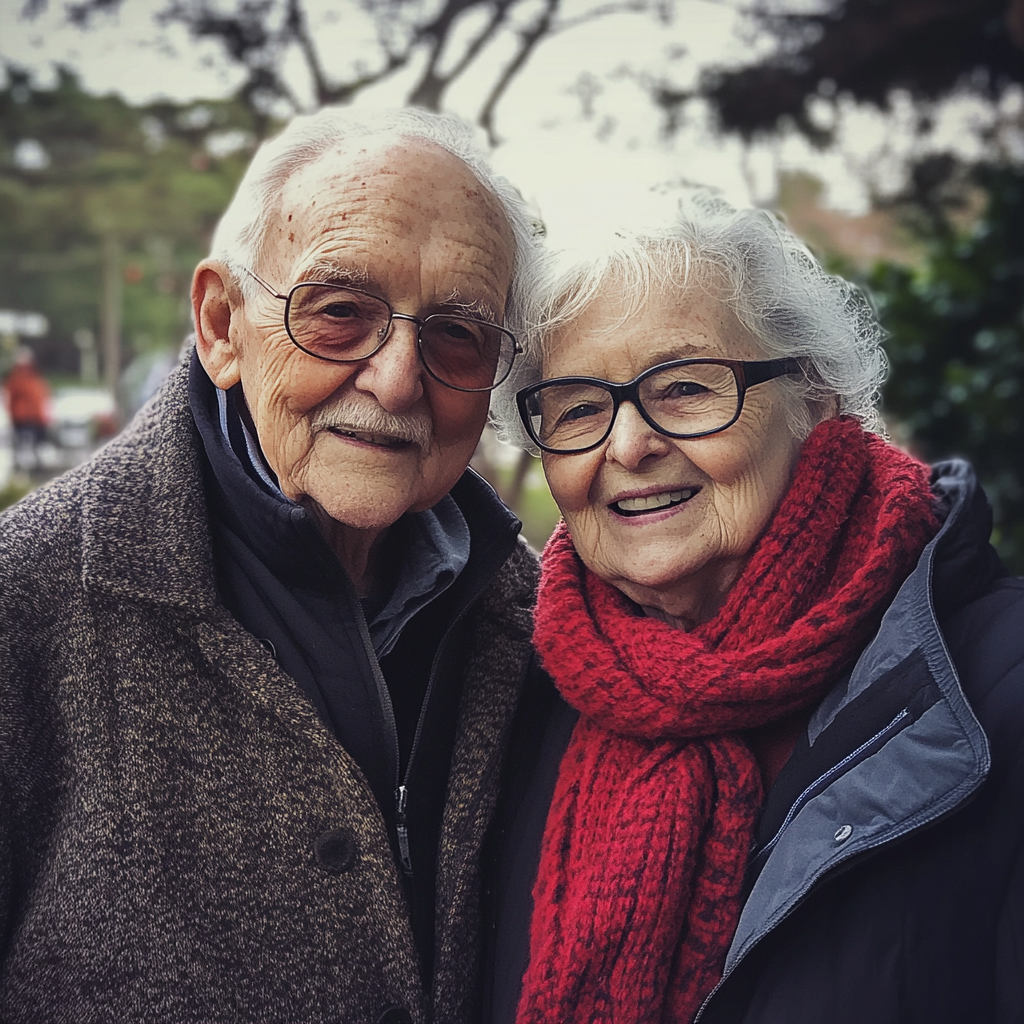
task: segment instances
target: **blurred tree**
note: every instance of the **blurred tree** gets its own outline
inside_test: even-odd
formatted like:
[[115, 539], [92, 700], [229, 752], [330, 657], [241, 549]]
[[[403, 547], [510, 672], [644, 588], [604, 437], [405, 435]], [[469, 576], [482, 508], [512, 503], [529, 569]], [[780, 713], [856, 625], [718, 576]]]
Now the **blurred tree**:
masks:
[[885, 394], [886, 412], [895, 417], [925, 457], [933, 459], [954, 453], [968, 457], [978, 470], [995, 508], [997, 528], [995, 538], [1000, 552], [1017, 573], [1024, 573], [1024, 169], [984, 165], [969, 170], [968, 177], [982, 189], [986, 204], [979, 217], [965, 228], [937, 205], [919, 223], [919, 235], [926, 246], [926, 256], [916, 268], [881, 262], [868, 279], [891, 337], [887, 346], [893, 370]]
[[[616, 12], [647, 12], [661, 19], [670, 18], [674, 0], [590, 0], [573, 4], [573, 14], [564, 13], [562, 0], [444, 0], [426, 4], [418, 0], [350, 0], [333, 8], [313, 27], [304, 0], [168, 0], [157, 21], [184, 25], [194, 38], [216, 40], [228, 60], [244, 69], [246, 77], [239, 94], [258, 121], [280, 100], [297, 113], [304, 107], [284, 72], [289, 58], [297, 55], [307, 74], [315, 106], [349, 102], [360, 92], [405, 71], [411, 74], [406, 103], [440, 111], [450, 88], [472, 68], [482, 82], [477, 120], [496, 144], [495, 111], [507, 89], [545, 39]], [[119, 9], [124, 0], [76, 0], [66, 6], [72, 22], [86, 26], [95, 15]], [[323, 44], [323, 36], [342, 23], [348, 28], [344, 46], [332, 48]], [[28, 0], [23, 10], [30, 18], [45, 8], [48, 0]]]
[[655, 86], [654, 99], [674, 121], [686, 103], [698, 95], [709, 100], [724, 128], [748, 137], [777, 130], [791, 122], [811, 140], [823, 145], [831, 141], [831, 131], [811, 110], [811, 101], [833, 103], [844, 96], [885, 108], [894, 90], [903, 90], [919, 103], [922, 128], [930, 122], [927, 102], [941, 99], [960, 89], [993, 99], [1010, 85], [1024, 83], [1024, 0], [828, 0], [810, 10], [788, 13], [774, 0], [756, 0], [750, 13], [756, 27], [776, 40], [775, 52], [764, 61], [740, 68], [708, 70], [697, 90], [676, 89], [668, 81]]
[[683, 90], [662, 81], [653, 92], [672, 129], [697, 95], [709, 101], [723, 129], [749, 139], [795, 128], [816, 145], [832, 144], [835, 119], [821, 116], [822, 109], [850, 99], [886, 110], [896, 90], [911, 99], [921, 137], [932, 125], [937, 103], [953, 95], [974, 95], [994, 103], [1017, 94], [979, 135], [980, 155], [973, 165], [942, 151], [919, 158], [907, 168], [905, 188], [883, 201], [915, 235], [923, 255], [911, 265], [890, 260], [877, 264], [867, 281], [890, 337], [887, 346], [892, 368], [883, 403], [904, 438], [930, 460], [957, 453], [973, 461], [995, 506], [997, 547], [1016, 572], [1024, 573], [1024, 170], [1020, 165], [1024, 127], [1019, 99], [1024, 78], [1024, 0], [832, 0], [788, 14], [773, 0], [755, 0], [752, 17], [777, 43], [773, 54], [758, 64], [706, 72], [697, 90]]
[[61, 68], [53, 88], [37, 88], [26, 73], [7, 67], [8, 85], [0, 91], [0, 307], [43, 312], [51, 322], [50, 338], [35, 344], [47, 369], [76, 372], [80, 348], [105, 335], [111, 344], [123, 335], [129, 353], [179, 345], [189, 326], [188, 291], [192, 267], [206, 250], [212, 228], [229, 199], [249, 157], [254, 140], [252, 114], [239, 102], [159, 103], [136, 109], [116, 96], [88, 96], [70, 71]]

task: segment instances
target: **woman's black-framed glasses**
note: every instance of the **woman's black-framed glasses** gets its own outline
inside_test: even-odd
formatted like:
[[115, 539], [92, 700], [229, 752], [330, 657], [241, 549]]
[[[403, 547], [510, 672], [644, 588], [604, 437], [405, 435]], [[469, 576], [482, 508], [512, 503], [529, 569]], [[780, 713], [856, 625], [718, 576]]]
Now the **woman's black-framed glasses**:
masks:
[[631, 402], [646, 422], [657, 432], [676, 439], [705, 437], [723, 431], [735, 423], [741, 414], [747, 389], [775, 378], [802, 371], [798, 359], [754, 361], [688, 358], [655, 365], [627, 383], [618, 384], [596, 378], [577, 376], [548, 379], [518, 392], [516, 397], [520, 415], [530, 437], [541, 450], [554, 454], [577, 454], [599, 447], [611, 433], [619, 407], [624, 402]]
[[334, 363], [356, 362], [372, 357], [388, 340], [393, 320], [408, 320], [418, 326], [417, 347], [422, 364], [433, 378], [451, 389], [469, 392], [488, 392], [506, 380], [516, 355], [521, 350], [513, 334], [489, 322], [468, 316], [440, 313], [421, 318], [396, 312], [386, 300], [356, 288], [315, 282], [300, 282], [281, 294], [251, 270], [245, 271], [275, 298], [285, 301], [284, 324], [291, 341], [302, 351], [315, 358]]

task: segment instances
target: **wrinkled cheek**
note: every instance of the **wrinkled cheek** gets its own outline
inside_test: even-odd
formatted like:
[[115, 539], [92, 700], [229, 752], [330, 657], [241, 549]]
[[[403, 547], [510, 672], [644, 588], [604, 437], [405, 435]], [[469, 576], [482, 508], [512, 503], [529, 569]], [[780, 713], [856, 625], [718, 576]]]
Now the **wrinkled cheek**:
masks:
[[312, 441], [307, 419], [296, 414], [282, 401], [277, 402], [267, 401], [260, 406], [258, 415], [254, 413], [261, 448], [265, 457], [277, 476], [282, 490], [294, 500], [296, 487], [301, 489], [301, 471], [308, 460]]
[[764, 479], [756, 477], [740, 479], [730, 490], [729, 501], [725, 501], [719, 496], [717, 503], [718, 518], [722, 533], [722, 547], [729, 551], [740, 554], [747, 552], [769, 523], [777, 504], [774, 488], [767, 485]]
[[605, 545], [607, 541], [597, 517], [590, 508], [585, 507], [577, 510], [561, 510], [577, 551], [586, 564], [593, 567], [592, 562], [596, 557], [606, 557]]
[[546, 455], [541, 459], [550, 492], [567, 522], [572, 517], [580, 516], [586, 513], [590, 503], [589, 490], [585, 482], [591, 479], [593, 475], [585, 465], [580, 465], [572, 460], [580, 457], [568, 457], [568, 463], [562, 461], [567, 457]]

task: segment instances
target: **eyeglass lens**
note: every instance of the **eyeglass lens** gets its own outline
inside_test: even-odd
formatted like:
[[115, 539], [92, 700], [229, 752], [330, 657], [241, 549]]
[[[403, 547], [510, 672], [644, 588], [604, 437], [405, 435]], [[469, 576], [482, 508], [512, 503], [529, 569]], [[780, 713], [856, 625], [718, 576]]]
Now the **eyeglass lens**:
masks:
[[[738, 410], [740, 397], [738, 381], [731, 367], [714, 363], [698, 363], [664, 368], [643, 379], [638, 385], [637, 400], [649, 417], [660, 429], [674, 435], [697, 435], [720, 430], [734, 420]], [[610, 392], [597, 383], [567, 383], [542, 386], [528, 404], [531, 426], [537, 440], [548, 447], [562, 451], [580, 450], [601, 442], [608, 432], [615, 412], [615, 404]]]
[[[292, 339], [301, 349], [321, 359], [340, 362], [356, 361], [372, 355], [386, 339], [392, 314], [387, 304], [374, 296], [333, 286], [304, 284], [293, 288], [288, 302], [286, 325]], [[515, 351], [514, 339], [505, 331], [482, 321], [445, 314], [428, 316], [419, 327], [420, 352], [428, 371], [441, 382], [458, 389], [487, 390], [504, 380], [510, 370]]]

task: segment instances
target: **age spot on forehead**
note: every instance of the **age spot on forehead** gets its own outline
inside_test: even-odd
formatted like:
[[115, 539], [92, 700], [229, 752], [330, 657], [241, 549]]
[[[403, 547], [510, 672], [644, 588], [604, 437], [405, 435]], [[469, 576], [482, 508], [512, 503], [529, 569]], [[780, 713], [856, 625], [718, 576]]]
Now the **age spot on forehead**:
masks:
[[[500, 201], [477, 181], [471, 169], [456, 156], [433, 144], [418, 140], [389, 141], [349, 153], [337, 150], [298, 170], [282, 189], [282, 219], [295, 220], [295, 236], [288, 241], [308, 255], [322, 244], [350, 249], [360, 263], [370, 242], [376, 252], [391, 254], [411, 248], [422, 256], [432, 251], [438, 259], [457, 255], [460, 267], [490, 279], [488, 286], [504, 292], [514, 255], [515, 239]], [[323, 202], [311, 200], [309, 194], [318, 195]]]

